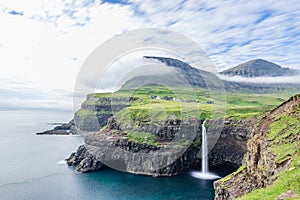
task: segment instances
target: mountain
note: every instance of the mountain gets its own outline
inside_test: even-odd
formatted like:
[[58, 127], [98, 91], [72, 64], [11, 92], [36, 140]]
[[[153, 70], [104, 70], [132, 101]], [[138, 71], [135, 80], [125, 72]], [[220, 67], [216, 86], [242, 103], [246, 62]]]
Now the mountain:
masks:
[[[125, 82], [121, 89], [132, 89], [147, 85], [161, 85], [175, 87], [179, 87], [183, 88], [187, 86], [192, 87], [207, 88], [208, 84], [210, 87], [210, 89], [221, 89], [223, 88], [227, 91], [233, 92], [252, 93], [260, 93], [279, 92], [285, 90], [296, 91], [300, 90], [300, 84], [282, 83], [259, 83], [237, 82], [226, 80], [221, 80], [217, 75], [207, 71], [197, 69], [182, 61], [177, 59], [163, 57], [145, 56], [143, 57], [146, 59], [159, 61], [172, 69], [169, 73], [163, 73], [156, 75], [143, 75], [137, 76]], [[285, 71], [285, 68], [277, 67], [275, 71], [278, 75], [278, 71], [281, 70]], [[286, 69], [291, 73], [295, 74], [296, 70]], [[267, 70], [261, 70], [260, 74], [266, 73]], [[259, 64], [260, 63], [270, 62], [258, 60]], [[271, 74], [273, 70], [270, 70], [269, 74]]]
[[145, 84], [150, 85], [155, 84], [169, 86], [177, 87], [181, 87], [188, 84], [192, 86], [195, 86], [203, 88], [206, 86], [209, 81], [215, 80], [219, 80], [215, 74], [202, 70], [195, 68], [184, 62], [177, 59], [161, 57], [148, 56], [144, 56], [144, 59], [151, 60], [155, 60], [160, 62], [168, 66], [170, 70], [167, 72], [159, 73], [158, 71], [156, 75], [146, 75], [148, 76], [143, 75], [135, 77], [126, 82], [122, 89], [134, 88]]
[[256, 60], [251, 60], [247, 62], [240, 64], [237, 66], [233, 68], [228, 69], [222, 72], [221, 73], [221, 74], [229, 76], [253, 77], [270, 77], [289, 76], [293, 76], [299, 74], [299, 71], [287, 68], [284, 68], [274, 63], [261, 59], [254, 59]]

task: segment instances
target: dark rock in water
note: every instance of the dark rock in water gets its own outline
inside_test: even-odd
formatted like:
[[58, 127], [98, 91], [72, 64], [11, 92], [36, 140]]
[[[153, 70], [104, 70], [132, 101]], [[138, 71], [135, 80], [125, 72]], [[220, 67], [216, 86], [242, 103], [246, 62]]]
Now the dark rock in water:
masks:
[[95, 159], [95, 157], [91, 154], [89, 152], [85, 147], [84, 145], [80, 145], [76, 151], [77, 152], [72, 153], [69, 158], [66, 159], [68, 165], [71, 166], [76, 166], [76, 171], [81, 172], [86, 172], [98, 170], [103, 166], [103, 164]]
[[70, 124], [63, 124], [59, 126], [57, 126], [53, 129], [55, 130], [70, 130], [71, 126]]
[[66, 130], [47, 130], [47, 131], [35, 133], [38, 135], [70, 135], [70, 132]]
[[55, 127], [51, 130], [47, 130], [42, 132], [35, 133], [38, 135], [68, 135], [72, 134], [73, 135], [77, 134], [77, 129], [75, 125], [73, 118], [69, 123], [64, 123], [60, 125]]

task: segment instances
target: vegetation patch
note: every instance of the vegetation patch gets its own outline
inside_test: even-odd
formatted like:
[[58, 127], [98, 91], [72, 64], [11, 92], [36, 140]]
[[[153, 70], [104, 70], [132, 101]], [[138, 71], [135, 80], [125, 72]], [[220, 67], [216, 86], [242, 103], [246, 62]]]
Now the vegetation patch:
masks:
[[258, 200], [262, 199], [267, 200], [271, 200], [275, 199], [281, 194], [291, 190], [298, 194], [298, 196], [290, 199], [299, 199], [300, 195], [300, 144], [299, 140], [294, 138], [299, 137], [300, 133], [300, 123], [299, 112], [288, 115], [278, 116], [270, 126], [268, 137], [269, 142], [270, 140], [270, 145], [269, 149], [274, 156], [275, 161], [279, 164], [287, 160], [287, 159], [291, 159], [291, 163], [288, 169], [281, 172], [272, 178], [276, 179], [271, 186], [265, 188], [257, 189], [248, 194], [247, 194], [240, 198], [242, 200]]
[[131, 130], [127, 132], [128, 140], [132, 142], [135, 142], [140, 144], [144, 144], [157, 146], [159, 144], [156, 142], [157, 136], [151, 133], [147, 132], [140, 132]]
[[[109, 106], [110, 101], [102, 101], [101, 98], [121, 97], [125, 98], [134, 97], [138, 98], [138, 100], [130, 102], [130, 110], [126, 109], [122, 109], [120, 115], [126, 115], [122, 117], [127, 118], [127, 121], [140, 120], [144, 122], [150, 121], [152, 122], [164, 120], [167, 116], [173, 116], [181, 119], [190, 118], [190, 117], [200, 119], [202, 120], [216, 118], [224, 116], [223, 111], [225, 108], [221, 101], [215, 99], [211, 99], [210, 93], [207, 89], [199, 88], [169, 88], [161, 86], [146, 86], [135, 89], [120, 90], [114, 93], [97, 93], [89, 95], [89, 100], [83, 103], [88, 106]], [[280, 104], [291, 95], [290, 93], [258, 94], [250, 94], [232, 93], [226, 92], [226, 104], [227, 108], [225, 117], [229, 117], [233, 119], [250, 118], [259, 114], [273, 109]], [[158, 97], [169, 96], [178, 99], [182, 99], [184, 102], [158, 99], [151, 99], [150, 96], [160, 96]], [[128, 102], [123, 102], [113, 101], [113, 105], [128, 105]], [[193, 100], [190, 102], [185, 102], [184, 101]], [[94, 99], [98, 97], [98, 101]]]
[[286, 160], [290, 158], [294, 155], [296, 151], [296, 147], [291, 143], [284, 143], [286, 144], [274, 145], [270, 148], [270, 150], [275, 156], [275, 162], [277, 163], [281, 163]]
[[245, 168], [246, 170], [246, 165], [243, 165], [240, 167], [234, 172], [219, 180], [218, 181], [218, 182], [223, 183], [229, 180], [233, 177], [237, 175], [243, 171]]
[[300, 195], [300, 152], [299, 148], [297, 153], [293, 158], [293, 160], [291, 164], [288, 169], [284, 171], [277, 175], [277, 179], [275, 181], [272, 185], [268, 187], [255, 190], [252, 192], [243, 196], [244, 197], [238, 198], [241, 200], [262, 200], [260, 199], [269, 200], [273, 200], [281, 194], [288, 191], [289, 190], [291, 190], [298, 194], [298, 197], [292, 198], [290, 199], [299, 199]]

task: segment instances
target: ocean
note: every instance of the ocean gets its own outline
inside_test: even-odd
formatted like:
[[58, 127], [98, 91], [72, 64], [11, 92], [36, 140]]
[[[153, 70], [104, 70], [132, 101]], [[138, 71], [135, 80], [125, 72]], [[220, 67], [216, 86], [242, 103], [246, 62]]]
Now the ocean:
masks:
[[[72, 113], [65, 112], [16, 110], [18, 111], [0, 111], [0, 134], [1, 138], [0, 143], [0, 200], [58, 200], [63, 199], [106, 200], [209, 200], [214, 199], [213, 181], [194, 178], [187, 172], [179, 176], [158, 178], [145, 176], [140, 176], [126, 173], [107, 168], [99, 171], [85, 174], [75, 172], [73, 168], [66, 165], [64, 161], [83, 141], [82, 136], [38, 136], [34, 133], [53, 128], [53, 126], [47, 123], [60, 122], [68, 122], [72, 117]], [[210, 170], [222, 176], [228, 173], [228, 169], [220, 167]]]

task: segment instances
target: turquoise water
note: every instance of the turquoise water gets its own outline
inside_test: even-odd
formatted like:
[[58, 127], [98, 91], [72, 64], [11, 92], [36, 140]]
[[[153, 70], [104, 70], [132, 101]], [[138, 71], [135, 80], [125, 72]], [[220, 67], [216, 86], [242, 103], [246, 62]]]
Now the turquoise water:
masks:
[[[36, 132], [51, 128], [47, 123], [52, 122], [65, 122], [72, 118], [72, 113], [43, 111], [0, 111], [0, 134], [2, 139], [0, 141], [0, 157], [1, 161], [0, 170], [0, 200], [35, 200], [70, 199], [99, 200], [138, 200], [142, 199], [149, 200], [173, 200], [214, 199], [213, 182], [194, 178], [188, 172], [180, 176], [158, 178], [134, 175], [121, 172], [106, 168], [98, 172], [83, 174], [78, 173], [61, 162], [82, 143], [82, 138], [78, 136], [35, 136]], [[218, 174], [223, 176], [228, 170], [219, 167]]]

